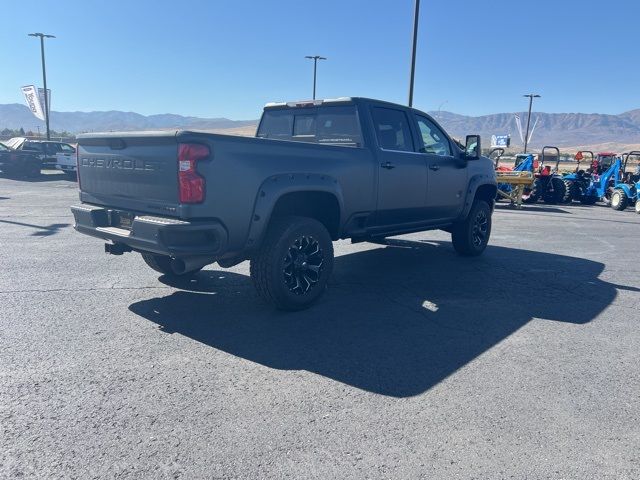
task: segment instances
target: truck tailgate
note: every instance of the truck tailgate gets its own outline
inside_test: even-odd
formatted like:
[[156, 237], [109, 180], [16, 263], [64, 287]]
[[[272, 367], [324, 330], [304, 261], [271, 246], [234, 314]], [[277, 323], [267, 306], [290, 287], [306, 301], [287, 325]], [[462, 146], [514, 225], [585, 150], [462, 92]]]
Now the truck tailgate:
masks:
[[80, 182], [81, 200], [93, 204], [127, 208], [136, 211], [175, 214], [178, 206], [178, 146], [174, 132], [140, 132], [133, 134], [103, 134], [94, 136], [90, 135], [80, 137], [78, 145], [78, 177]]

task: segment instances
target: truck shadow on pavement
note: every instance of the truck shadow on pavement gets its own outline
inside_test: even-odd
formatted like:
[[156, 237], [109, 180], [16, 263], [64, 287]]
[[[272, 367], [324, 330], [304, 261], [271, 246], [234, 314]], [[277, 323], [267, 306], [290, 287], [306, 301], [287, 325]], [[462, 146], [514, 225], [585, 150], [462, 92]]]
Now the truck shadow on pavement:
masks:
[[22, 176], [10, 174], [5, 174], [4, 172], [0, 172], [0, 178], [4, 178], [10, 180], [18, 182], [35, 183], [41, 183], [59, 181], [64, 181], [70, 183], [76, 183], [76, 180], [66, 175], [61, 172], [54, 171], [50, 171], [50, 173], [42, 173], [36, 176], [32, 177]]
[[32, 228], [36, 230], [35, 232], [31, 233], [31, 236], [49, 236], [54, 235], [60, 231], [60, 230], [71, 226], [71, 224], [67, 223], [56, 223], [45, 226], [38, 225], [14, 221], [4, 220], [0, 219], [0, 223], [8, 224], [12, 225], [21, 226]]
[[536, 318], [582, 325], [595, 318], [616, 298], [618, 288], [640, 291], [634, 287], [621, 287], [599, 280], [604, 264], [585, 259], [503, 247], [489, 247], [484, 256], [472, 259], [457, 257], [449, 242], [425, 242], [390, 240], [386, 247], [336, 257], [333, 279], [328, 291], [318, 304], [306, 311], [293, 313], [275, 311], [257, 299], [248, 277], [223, 270], [206, 271], [171, 285], [187, 290], [131, 304], [130, 311], [157, 324], [164, 332], [181, 334], [225, 352], [275, 369], [304, 370], [374, 393], [395, 397], [407, 397], [423, 393]]

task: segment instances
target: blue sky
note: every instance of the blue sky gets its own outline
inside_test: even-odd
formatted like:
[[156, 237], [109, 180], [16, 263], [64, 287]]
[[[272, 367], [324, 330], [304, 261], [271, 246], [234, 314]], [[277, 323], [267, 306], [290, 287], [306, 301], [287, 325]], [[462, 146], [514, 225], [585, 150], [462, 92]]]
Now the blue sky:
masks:
[[[413, 0], [277, 0], [265, 1], [66, 0], [52, 1], [32, 0], [26, 3], [3, 1], [0, 34], [0, 103], [24, 103], [19, 87], [26, 84], [41, 84], [39, 41], [26, 35], [30, 32], [52, 33], [58, 37], [47, 42], [47, 70], [54, 111], [126, 110], [144, 114], [167, 113], [239, 119], [257, 119], [265, 102], [311, 98], [312, 64], [304, 55], [320, 54], [329, 58], [319, 64], [318, 97], [366, 96], [404, 103], [407, 97], [413, 5]], [[426, 110], [444, 110], [473, 115], [524, 110], [527, 102], [520, 96], [531, 91], [542, 94], [535, 110], [551, 112], [584, 112], [617, 113], [640, 107], [640, 37], [635, 26], [624, 21], [640, 16], [640, 2], [625, 0], [529, 0], [422, 0], [414, 106]]]

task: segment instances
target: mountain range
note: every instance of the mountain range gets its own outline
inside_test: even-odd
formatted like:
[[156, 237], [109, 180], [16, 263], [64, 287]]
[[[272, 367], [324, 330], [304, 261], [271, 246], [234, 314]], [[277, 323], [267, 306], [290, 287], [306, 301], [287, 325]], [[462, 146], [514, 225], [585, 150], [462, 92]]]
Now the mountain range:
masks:
[[[590, 146], [606, 147], [616, 150], [640, 147], [640, 108], [616, 115], [575, 113], [533, 113], [531, 124], [537, 119], [537, 124], [530, 143], [533, 148], [539, 148], [545, 145], [555, 145], [565, 148], [584, 148]], [[112, 111], [90, 112], [51, 112], [51, 126], [53, 130], [71, 132], [141, 130], [183, 128], [222, 131], [237, 134], [252, 135], [258, 120], [230, 120], [226, 118], [204, 118], [171, 114], [163, 114], [146, 116], [132, 112]], [[474, 117], [441, 111], [431, 113], [453, 137], [461, 138], [470, 133], [477, 133], [483, 136], [486, 146], [491, 135], [510, 134], [514, 147], [521, 144], [520, 138], [513, 113], [501, 113]], [[34, 117], [26, 106], [19, 104], [0, 104], [0, 128], [35, 130], [37, 124], [43, 129], [42, 123]], [[526, 127], [526, 112], [519, 112], [523, 126]]]
[[[236, 121], [223, 118], [203, 118], [169, 114], [162, 114], [145, 116], [134, 112], [112, 111], [77, 112], [65, 112], [51, 111], [50, 126], [52, 130], [76, 133], [100, 131], [119, 131], [165, 129], [173, 128], [214, 129], [228, 129], [255, 125], [257, 120], [241, 121]], [[37, 125], [43, 130], [45, 124], [35, 117], [25, 105], [17, 104], [0, 104], [0, 130], [5, 128], [14, 129], [22, 128], [35, 131]]]

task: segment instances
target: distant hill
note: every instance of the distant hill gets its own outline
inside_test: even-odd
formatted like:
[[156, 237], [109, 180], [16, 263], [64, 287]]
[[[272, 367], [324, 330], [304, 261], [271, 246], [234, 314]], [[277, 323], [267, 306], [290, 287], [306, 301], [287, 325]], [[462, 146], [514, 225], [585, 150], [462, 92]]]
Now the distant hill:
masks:
[[[617, 115], [572, 113], [532, 113], [531, 126], [537, 118], [539, 119], [532, 138], [531, 146], [537, 149], [547, 144], [562, 147], [577, 147], [606, 144], [619, 145], [633, 145], [640, 144], [640, 108]], [[511, 134], [512, 146], [521, 144], [513, 113], [504, 113], [475, 117], [466, 116], [447, 112], [430, 112], [445, 128], [453, 136], [461, 138], [470, 133], [480, 133], [485, 143], [489, 141], [491, 134]], [[526, 127], [527, 112], [519, 112], [524, 129]]]
[[[98, 131], [111, 131], [144, 130], [174, 128], [221, 129], [237, 128], [256, 125], [257, 120], [241, 121], [236, 121], [223, 118], [208, 118], [190, 117], [172, 114], [162, 114], [146, 116], [132, 112], [113, 111], [93, 112], [63, 112], [51, 111], [51, 129], [76, 133]], [[34, 117], [25, 105], [17, 104], [5, 104], [0, 106], [0, 130], [5, 128], [16, 129], [35, 130], [37, 124], [43, 129], [43, 123]]]
[[[544, 145], [553, 145], [572, 149], [606, 145], [611, 149], [621, 151], [640, 144], [640, 108], [616, 115], [573, 113], [532, 113], [532, 121], [539, 119], [531, 143], [532, 148], [540, 148]], [[187, 128], [218, 131], [244, 135], [253, 135], [258, 120], [235, 121], [224, 118], [204, 118], [167, 114], [145, 116], [134, 112], [111, 111], [101, 112], [53, 112], [51, 116], [51, 128], [58, 131], [64, 130], [74, 133], [97, 131], [149, 130], [154, 129]], [[513, 146], [521, 144], [513, 113], [503, 113], [474, 117], [442, 111], [430, 113], [456, 138], [463, 139], [467, 133], [481, 133], [485, 147], [489, 145], [490, 136], [496, 134], [511, 134]], [[26, 106], [19, 104], [0, 105], [0, 128], [35, 130], [36, 125], [43, 125], [30, 112]], [[519, 112], [524, 127], [527, 112]]]

